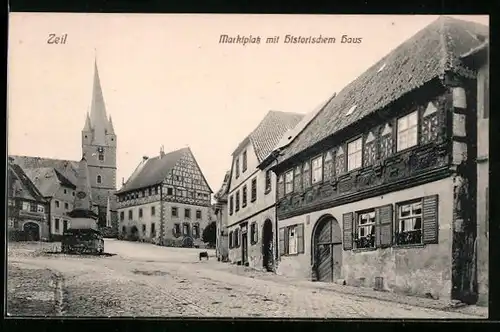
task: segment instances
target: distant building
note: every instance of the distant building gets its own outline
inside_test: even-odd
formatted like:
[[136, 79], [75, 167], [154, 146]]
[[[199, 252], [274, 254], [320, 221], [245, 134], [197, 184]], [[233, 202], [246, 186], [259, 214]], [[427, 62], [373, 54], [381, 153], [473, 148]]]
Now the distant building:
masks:
[[166, 154], [162, 149], [159, 156], [152, 158], [145, 157], [122, 187], [116, 194], [118, 199], [119, 227], [120, 236], [126, 239], [146, 241], [168, 246], [184, 246], [203, 245], [201, 238], [203, 230], [210, 221], [212, 212], [211, 199], [212, 192], [190, 148], [183, 148]]
[[75, 192], [76, 188], [75, 183], [71, 181], [55, 168], [50, 167], [43, 167], [39, 168], [28, 168], [25, 172], [44, 197], [49, 201], [50, 207], [50, 212], [49, 219], [51, 240], [60, 240], [61, 236], [70, 226], [70, 217], [66, 214], [72, 210], [75, 198]]
[[[485, 281], [477, 278], [478, 269], [484, 269], [484, 247], [476, 247], [476, 240], [483, 244], [485, 236], [477, 236], [478, 226], [485, 227], [476, 210], [476, 197], [484, 196], [484, 184], [476, 186], [478, 167], [476, 163], [477, 149], [488, 150], [481, 142], [476, 148], [478, 126], [486, 126], [476, 121], [476, 74], [460, 59], [464, 53], [481, 44], [488, 37], [488, 27], [475, 23], [441, 17], [392, 51], [340, 91], [277, 156], [277, 163], [272, 169], [277, 175], [277, 213], [279, 221], [279, 272], [286, 275], [326, 282], [337, 282], [389, 291], [460, 300], [467, 303], [475, 303], [478, 298], [478, 284]], [[485, 136], [488, 130], [482, 127]]]
[[[117, 168], [116, 159], [117, 136], [115, 134], [111, 117], [107, 118], [105, 105], [97, 66], [95, 62], [94, 69], [94, 76], [90, 114], [87, 114], [84, 127], [81, 133], [81, 150], [88, 162], [93, 203], [99, 215], [99, 228], [107, 234], [117, 233], [117, 221], [116, 202], [114, 194], [116, 190], [116, 172]], [[32, 173], [44, 172], [44, 170], [37, 171], [36, 169], [47, 168], [53, 168], [73, 184], [75, 183], [78, 166], [78, 161], [53, 159], [40, 157], [18, 156], [12, 155], [13, 161], [25, 170], [35, 169]], [[39, 178], [38, 184], [43, 187], [50, 186], [53, 181], [49, 179], [47, 184]], [[53, 224], [55, 228], [55, 221], [52, 220]]]
[[476, 92], [477, 104], [477, 211], [477, 262], [479, 303], [484, 304], [488, 304], [489, 282], [488, 278], [489, 272], [489, 129], [489, 56], [489, 41], [485, 41], [484, 43], [468, 52], [462, 57], [463, 61], [469, 66], [477, 71], [477, 88]]
[[230, 175], [230, 170], [225, 175], [222, 185], [218, 192], [214, 196], [216, 201], [214, 211], [216, 219], [217, 226], [216, 245], [216, 256], [219, 261], [227, 261], [228, 257], [229, 244], [227, 226], [228, 219], [227, 198], [227, 192], [229, 187]]
[[20, 166], [12, 163], [12, 159], [9, 159], [8, 167], [7, 182], [8, 209], [7, 213], [8, 229], [8, 236], [10, 240], [47, 241], [50, 235], [49, 222], [49, 215], [50, 207], [49, 203], [24, 172]]
[[229, 234], [229, 262], [246, 265], [254, 268], [272, 270], [274, 262], [274, 250], [277, 246], [276, 241], [275, 187], [274, 174], [267, 169], [271, 166], [260, 168], [258, 167], [268, 156], [281, 139], [284, 133], [296, 126], [299, 121], [303, 118], [303, 114], [290, 113], [286, 112], [270, 111], [253, 131], [241, 142], [232, 154], [232, 165], [227, 193], [228, 204], [227, 230]]

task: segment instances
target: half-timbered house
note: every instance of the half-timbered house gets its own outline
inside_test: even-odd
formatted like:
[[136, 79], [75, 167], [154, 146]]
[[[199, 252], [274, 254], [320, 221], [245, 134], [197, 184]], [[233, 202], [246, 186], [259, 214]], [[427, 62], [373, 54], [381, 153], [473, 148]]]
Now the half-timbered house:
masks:
[[293, 128], [302, 119], [303, 114], [274, 111], [269, 111], [260, 123], [238, 146], [232, 154], [232, 164], [228, 192], [228, 221], [229, 243], [229, 262], [246, 265], [255, 268], [272, 270], [275, 259], [273, 252], [276, 245], [275, 185], [274, 174], [266, 168], [259, 168], [260, 163], [270, 154], [285, 132]]
[[50, 235], [49, 222], [50, 206], [48, 201], [36, 187], [19, 165], [13, 163], [9, 157], [7, 179], [7, 194], [8, 198], [7, 221], [8, 222], [7, 229], [8, 235], [11, 240], [47, 241]]
[[60, 241], [63, 234], [69, 228], [71, 219], [68, 214], [73, 208], [73, 204], [75, 199], [76, 185], [76, 179], [70, 180], [55, 168], [44, 167], [40, 168], [30, 168], [25, 170], [26, 174], [45, 198], [49, 201], [50, 207], [50, 213], [49, 217], [50, 221], [50, 241]]
[[126, 239], [146, 241], [168, 246], [185, 246], [190, 247], [203, 245], [201, 238], [203, 230], [210, 221], [212, 212], [211, 199], [212, 192], [204, 176], [189, 147], [166, 153], [161, 149], [159, 156], [153, 158], [143, 157], [143, 160], [122, 187], [117, 193], [119, 218], [119, 226], [120, 236]]
[[479, 301], [482, 304], [487, 304], [488, 300], [489, 280], [488, 282], [489, 260], [489, 41], [485, 41], [484, 43], [463, 55], [463, 61], [477, 72], [477, 88], [476, 92], [477, 98], [477, 217], [477, 270]]
[[440, 17], [380, 60], [338, 93], [277, 157], [277, 165], [272, 167], [277, 176], [277, 213], [279, 221], [280, 255], [279, 269], [282, 274], [329, 282], [335, 281], [357, 286], [473, 302], [477, 301], [476, 257], [476, 139], [476, 84], [474, 72], [465, 66], [460, 58], [463, 53], [481, 44], [488, 35], [488, 28], [478, 24], [445, 17]]

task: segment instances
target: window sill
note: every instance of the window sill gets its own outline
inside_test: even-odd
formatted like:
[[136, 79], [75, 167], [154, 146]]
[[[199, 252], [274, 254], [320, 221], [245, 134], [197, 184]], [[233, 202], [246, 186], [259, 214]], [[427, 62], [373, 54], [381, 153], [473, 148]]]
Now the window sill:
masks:
[[251, 202], [252, 203], [256, 201], [256, 199], [252, 199]]
[[403, 245], [393, 245], [392, 248], [395, 249], [409, 249], [418, 248], [422, 248], [426, 246], [425, 244], [405, 244]]
[[366, 252], [370, 252], [375, 251], [379, 248], [375, 247], [372, 247], [368, 248], [356, 248], [352, 249], [352, 252], [357, 253]]
[[302, 254], [304, 253], [296, 253], [292, 254], [284, 254], [280, 256], [283, 256], [292, 257], [297, 256]]

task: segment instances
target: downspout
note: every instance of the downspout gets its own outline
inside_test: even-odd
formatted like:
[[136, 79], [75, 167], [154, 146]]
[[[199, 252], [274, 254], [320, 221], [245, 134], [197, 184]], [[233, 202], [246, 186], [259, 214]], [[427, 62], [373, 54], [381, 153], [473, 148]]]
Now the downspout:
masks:
[[164, 221], [164, 216], [163, 197], [162, 193], [163, 185], [163, 180], [160, 186], [160, 237], [159, 241], [158, 241], [160, 245], [163, 245], [164, 231], [164, 226], [165, 228]]

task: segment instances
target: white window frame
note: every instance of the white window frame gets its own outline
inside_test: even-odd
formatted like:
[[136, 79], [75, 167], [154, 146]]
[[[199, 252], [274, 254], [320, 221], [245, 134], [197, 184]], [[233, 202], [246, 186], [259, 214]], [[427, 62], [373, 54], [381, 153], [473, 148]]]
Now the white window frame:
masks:
[[[376, 218], [375, 220], [376, 216], [375, 210], [366, 210], [368, 211], [363, 211], [358, 213], [357, 216], [357, 225], [356, 236], [357, 240], [366, 237], [370, 234], [370, 235], [376, 231]], [[365, 221], [367, 222], [362, 222]]]
[[418, 116], [418, 111], [414, 111], [402, 117], [398, 118], [397, 123], [397, 151], [401, 151], [417, 145], [418, 143], [418, 125], [419, 121]]
[[362, 152], [363, 150], [362, 137], [360, 137], [352, 141], [347, 144], [347, 170], [348, 172], [359, 168], [362, 167]]
[[321, 182], [323, 179], [323, 157], [322, 155], [312, 159], [311, 163], [312, 173], [311, 183], [313, 184]]
[[22, 210], [29, 211], [30, 209], [30, 203], [28, 202], [23, 202], [22, 205]]
[[298, 244], [297, 229], [297, 225], [288, 227], [288, 235], [287, 233], [288, 241], [288, 253], [289, 255], [298, 254]]
[[[423, 241], [423, 199], [419, 200], [397, 203], [397, 232], [401, 234], [414, 231], [421, 231], [421, 241]], [[420, 228], [415, 228], [417, 223], [417, 219], [420, 219]], [[409, 211], [409, 214], [404, 216], [403, 214], [403, 210]], [[419, 213], [414, 210], [420, 209]], [[411, 244], [422, 244], [420, 243], [408, 243]]]
[[294, 174], [293, 169], [288, 171], [285, 174], [285, 194], [288, 194], [293, 192], [293, 182]]

